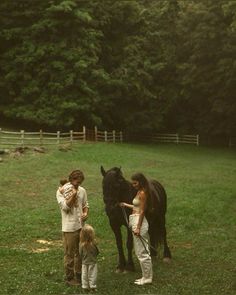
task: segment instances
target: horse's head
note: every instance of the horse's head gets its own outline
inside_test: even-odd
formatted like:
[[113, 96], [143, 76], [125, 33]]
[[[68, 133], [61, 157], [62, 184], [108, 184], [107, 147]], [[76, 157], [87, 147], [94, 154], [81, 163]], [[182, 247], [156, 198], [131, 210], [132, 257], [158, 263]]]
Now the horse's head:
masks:
[[103, 176], [103, 196], [104, 202], [106, 206], [113, 207], [117, 205], [118, 205], [118, 203], [122, 201], [122, 196], [124, 189], [125, 186], [127, 182], [123, 176], [121, 169], [122, 168], [114, 167], [106, 171], [105, 170], [102, 165], [101, 167], [101, 172]]

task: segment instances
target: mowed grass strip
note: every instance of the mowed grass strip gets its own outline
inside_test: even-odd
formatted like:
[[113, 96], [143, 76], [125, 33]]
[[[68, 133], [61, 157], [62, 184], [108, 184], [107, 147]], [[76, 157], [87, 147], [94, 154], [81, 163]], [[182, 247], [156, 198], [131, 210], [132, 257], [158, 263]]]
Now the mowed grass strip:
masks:
[[[63, 251], [61, 239], [61, 216], [55, 197], [60, 178], [67, 176], [70, 171], [76, 168], [83, 170], [86, 178], [83, 185], [87, 190], [90, 203], [90, 216], [88, 220], [95, 228], [99, 242], [100, 253], [99, 257], [98, 294], [156, 294], [160, 295], [193, 294], [235, 294], [234, 275], [236, 246], [235, 242], [236, 154], [234, 150], [226, 149], [167, 145], [108, 144], [102, 143], [92, 144], [76, 144], [71, 151], [65, 152], [51, 149], [45, 154], [40, 154], [29, 151], [17, 160], [6, 156], [0, 166], [1, 232], [0, 247], [0, 294], [81, 294], [81, 288], [66, 287], [63, 281]], [[101, 164], [106, 169], [116, 166], [121, 166], [125, 177], [129, 179], [132, 173], [140, 171], [149, 177], [159, 180], [165, 187], [168, 197], [167, 227], [169, 244], [173, 255], [172, 263], [168, 266], [162, 262], [162, 248], [160, 252], [160, 257], [153, 261], [154, 281], [151, 286], [136, 287], [132, 282], [141, 275], [137, 259], [135, 259], [136, 273], [118, 274], [114, 273], [117, 262], [117, 253], [114, 236], [110, 228], [103, 204], [100, 168]], [[124, 238], [127, 232], [123, 229]]]

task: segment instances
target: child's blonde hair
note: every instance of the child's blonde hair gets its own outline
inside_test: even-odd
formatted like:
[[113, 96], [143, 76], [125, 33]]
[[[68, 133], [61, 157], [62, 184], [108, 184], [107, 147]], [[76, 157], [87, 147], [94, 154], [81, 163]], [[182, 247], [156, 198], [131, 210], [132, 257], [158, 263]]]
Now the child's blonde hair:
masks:
[[95, 234], [94, 228], [90, 225], [89, 224], [85, 224], [82, 228], [80, 234], [80, 244], [81, 246], [85, 246], [87, 248], [92, 247], [90, 246], [96, 245]]

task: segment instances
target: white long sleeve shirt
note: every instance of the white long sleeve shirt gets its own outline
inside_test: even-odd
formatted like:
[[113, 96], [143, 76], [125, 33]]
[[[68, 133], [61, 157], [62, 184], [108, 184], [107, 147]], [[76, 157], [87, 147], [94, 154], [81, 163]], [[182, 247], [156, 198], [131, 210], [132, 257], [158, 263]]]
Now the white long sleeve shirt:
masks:
[[58, 188], [56, 195], [57, 201], [59, 205], [61, 210], [62, 222], [62, 231], [65, 232], [73, 232], [80, 229], [83, 225], [83, 221], [81, 220], [81, 216], [83, 213], [83, 209], [85, 208], [89, 208], [89, 204], [88, 203], [86, 190], [83, 187], [79, 186], [77, 192], [77, 201], [75, 205], [71, 209], [66, 203], [66, 194], [68, 194], [68, 191], [73, 187], [72, 184], [68, 183], [63, 186], [64, 191], [63, 195]]

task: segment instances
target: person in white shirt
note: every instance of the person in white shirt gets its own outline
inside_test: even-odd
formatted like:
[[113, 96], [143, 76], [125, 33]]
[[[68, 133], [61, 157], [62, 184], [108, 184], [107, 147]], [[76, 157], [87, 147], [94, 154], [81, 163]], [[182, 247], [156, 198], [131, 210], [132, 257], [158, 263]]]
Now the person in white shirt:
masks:
[[81, 186], [80, 186], [84, 179], [84, 175], [82, 171], [78, 170], [73, 170], [69, 176], [69, 181], [57, 190], [56, 197], [61, 210], [62, 222], [62, 229], [64, 252], [64, 265], [65, 271], [66, 283], [70, 285], [79, 285], [81, 281], [81, 258], [79, 254], [80, 231], [83, 226], [85, 221], [88, 217], [89, 206], [87, 196], [86, 190]]

